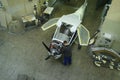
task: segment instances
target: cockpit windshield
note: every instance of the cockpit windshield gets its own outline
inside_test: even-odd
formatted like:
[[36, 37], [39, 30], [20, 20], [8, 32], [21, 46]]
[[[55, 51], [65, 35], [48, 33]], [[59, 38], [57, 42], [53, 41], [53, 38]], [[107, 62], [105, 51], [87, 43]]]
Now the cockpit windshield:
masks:
[[72, 26], [72, 25], [64, 23], [63, 21], [60, 29], [60, 33], [62, 33], [68, 36], [71, 36], [72, 34], [70, 30], [70, 29]]
[[73, 33], [70, 31], [70, 29], [72, 26], [72, 25], [64, 23], [63, 21], [60, 27], [57, 27], [56, 31], [53, 38], [55, 39], [53, 40], [57, 40], [63, 42], [63, 41], [67, 41], [69, 44], [69, 42], [71, 38]]

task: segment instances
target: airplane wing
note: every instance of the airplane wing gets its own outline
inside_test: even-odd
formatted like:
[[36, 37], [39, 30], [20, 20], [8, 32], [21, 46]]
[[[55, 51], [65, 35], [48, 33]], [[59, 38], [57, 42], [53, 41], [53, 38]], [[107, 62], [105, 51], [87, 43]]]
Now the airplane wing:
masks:
[[79, 44], [83, 46], [87, 46], [89, 44], [90, 34], [88, 30], [81, 24], [82, 25], [79, 25], [78, 29], [77, 27], [77, 31], [79, 42]]
[[56, 24], [59, 19], [60, 18], [52, 18], [54, 19], [50, 19], [49, 21], [42, 25], [42, 27], [41, 27], [43, 31], [44, 31], [56, 25]]

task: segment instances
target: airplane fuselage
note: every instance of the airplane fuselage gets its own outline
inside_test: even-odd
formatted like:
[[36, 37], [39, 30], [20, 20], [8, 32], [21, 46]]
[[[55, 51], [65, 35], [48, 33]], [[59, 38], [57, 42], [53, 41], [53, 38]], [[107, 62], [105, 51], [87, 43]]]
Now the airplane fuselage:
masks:
[[49, 46], [51, 54], [50, 52], [49, 55], [51, 55], [55, 57], [55, 59], [57, 59], [61, 57], [62, 56], [61, 51], [61, 50], [63, 46], [63, 42], [66, 41], [68, 44], [69, 45], [71, 46], [74, 41], [77, 37], [76, 33], [77, 35], [77, 27], [80, 26], [81, 22], [82, 24], [82, 21], [84, 14], [87, 4], [87, 2], [85, 2], [76, 12], [71, 14], [65, 15], [62, 16], [58, 21], [56, 25], [57, 27], [52, 39], [52, 42], [50, 44], [50, 48]]

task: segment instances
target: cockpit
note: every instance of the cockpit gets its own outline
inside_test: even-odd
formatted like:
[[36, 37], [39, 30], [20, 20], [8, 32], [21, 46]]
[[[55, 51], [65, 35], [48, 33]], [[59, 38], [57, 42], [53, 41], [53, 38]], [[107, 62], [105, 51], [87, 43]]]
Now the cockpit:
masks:
[[60, 33], [62, 33], [68, 36], [72, 36], [72, 31], [71, 33], [70, 29], [72, 26], [72, 25], [64, 23], [63, 22], [60, 29]]
[[72, 25], [64, 23], [63, 21], [60, 27], [57, 27], [57, 28], [53, 37], [53, 40], [57, 40], [61, 42], [66, 41], [69, 43], [71, 38], [73, 34], [70, 30], [72, 27]]

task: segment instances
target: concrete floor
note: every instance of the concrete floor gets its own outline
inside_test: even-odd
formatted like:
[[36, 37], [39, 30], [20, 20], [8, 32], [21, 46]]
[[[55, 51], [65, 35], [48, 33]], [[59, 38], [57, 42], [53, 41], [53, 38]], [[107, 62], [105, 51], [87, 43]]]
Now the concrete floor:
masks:
[[[111, 70], [106, 68], [99, 68], [93, 65], [92, 60], [87, 53], [87, 48], [83, 46], [81, 50], [77, 50], [77, 46], [75, 43], [72, 47], [73, 58], [72, 65], [70, 66], [66, 66], [62, 65], [59, 61], [52, 59], [52, 58], [47, 61], [44, 60], [47, 55], [47, 52], [44, 47], [43, 47], [41, 42], [43, 41], [48, 44], [50, 43], [52, 33], [54, 32], [55, 28], [50, 28], [52, 29], [43, 32], [39, 26], [39, 28], [30, 30], [22, 34], [18, 35], [11, 35], [4, 31], [0, 31], [0, 76], [0, 80], [16, 80], [18, 74], [27, 74], [27, 75], [35, 78], [35, 80], [120, 80], [120, 72], [115, 70]], [[97, 29], [100, 21], [100, 17], [101, 11], [95, 11], [95, 4], [96, 0], [89, 0], [88, 3], [89, 3], [88, 6], [85, 16], [85, 18], [83, 23], [90, 31], [92, 35]], [[56, 12], [53, 17], [60, 16], [63, 14], [68, 14], [66, 13], [74, 12], [76, 9], [76, 7], [65, 4], [63, 6], [62, 2], [57, 2], [55, 6], [56, 6], [57, 9], [54, 11]], [[79, 1], [76, 5], [77, 7], [82, 4], [81, 3], [82, 0], [77, 0], [75, 1]]]

